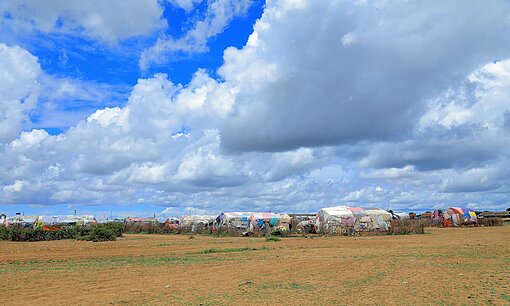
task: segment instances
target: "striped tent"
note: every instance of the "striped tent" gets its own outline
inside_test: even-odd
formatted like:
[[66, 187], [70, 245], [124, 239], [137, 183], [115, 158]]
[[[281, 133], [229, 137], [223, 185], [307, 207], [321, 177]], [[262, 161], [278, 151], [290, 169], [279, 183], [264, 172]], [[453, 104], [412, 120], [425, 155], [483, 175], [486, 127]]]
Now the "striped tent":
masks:
[[449, 207], [443, 214], [445, 220], [451, 220], [453, 226], [456, 226], [466, 224], [472, 224], [477, 222], [477, 218], [476, 214], [473, 209], [462, 207]]

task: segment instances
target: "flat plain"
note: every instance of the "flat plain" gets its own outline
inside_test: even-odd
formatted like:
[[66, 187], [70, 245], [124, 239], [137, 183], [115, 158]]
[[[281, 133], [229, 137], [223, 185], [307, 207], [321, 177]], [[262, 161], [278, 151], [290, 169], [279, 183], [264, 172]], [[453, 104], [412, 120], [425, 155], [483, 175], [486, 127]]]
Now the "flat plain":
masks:
[[147, 305], [311, 305], [389, 304], [394, 305], [510, 305], [510, 225], [498, 227], [456, 228], [430, 228], [422, 235], [343, 237], [297, 237], [283, 238], [279, 241], [268, 241], [264, 238], [242, 238], [201, 236], [195, 235], [193, 239], [183, 235], [125, 235], [116, 241], [99, 243], [69, 240], [42, 242], [12, 242], [0, 241], [0, 295], [4, 305], [27, 304], [50, 305], [106, 305], [110, 304]]

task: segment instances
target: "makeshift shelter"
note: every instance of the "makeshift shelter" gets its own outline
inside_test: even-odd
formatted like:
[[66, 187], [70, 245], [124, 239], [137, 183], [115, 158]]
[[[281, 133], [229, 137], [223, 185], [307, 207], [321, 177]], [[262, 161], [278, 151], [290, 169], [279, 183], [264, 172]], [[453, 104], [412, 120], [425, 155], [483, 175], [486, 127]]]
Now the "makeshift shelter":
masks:
[[319, 211], [315, 220], [315, 228], [318, 233], [327, 234], [350, 234], [361, 231], [388, 230], [392, 217], [391, 213], [388, 212], [379, 208], [366, 208], [342, 206], [324, 208]]
[[456, 226], [468, 224], [473, 224], [477, 223], [477, 217], [475, 212], [471, 209], [463, 207], [450, 207], [443, 213], [443, 217], [445, 221], [451, 221], [452, 226]]
[[96, 224], [97, 222], [96, 218], [92, 215], [76, 216], [78, 215], [68, 215], [52, 216], [42, 215], [37, 217], [33, 225], [34, 228], [50, 230], [58, 230], [61, 226], [84, 225]]
[[164, 227], [168, 229], [175, 230], [179, 227], [180, 221], [178, 218], [167, 218], [167, 221], [166, 219]]
[[391, 214], [385, 210], [378, 208], [366, 208], [365, 207], [364, 212], [369, 218], [370, 216], [371, 221], [367, 222], [367, 226], [366, 229], [371, 230], [381, 230], [386, 231], [389, 229], [391, 220], [392, 218]]
[[12, 217], [6, 218], [5, 222], [5, 226], [8, 227], [14, 227], [31, 228], [36, 220], [38, 216], [25, 216], [17, 215]]
[[184, 229], [188, 229], [194, 232], [199, 232], [205, 229], [213, 226], [215, 221], [215, 216], [209, 215], [187, 215], [189, 216], [184, 216], [179, 219], [179, 228]]
[[283, 230], [289, 230], [289, 225], [292, 218], [288, 215], [283, 213], [249, 212], [223, 212], [215, 219], [219, 227], [234, 228], [240, 230], [244, 236], [244, 234], [253, 233], [256, 227], [266, 233], [277, 228]]
[[289, 225], [289, 229], [292, 231], [303, 234], [304, 233], [311, 233], [315, 232], [314, 227], [315, 226], [314, 221], [316, 214], [309, 214], [306, 213], [302, 214], [288, 214], [291, 218], [290, 224]]
[[124, 223], [129, 224], [157, 224], [159, 223], [157, 219], [153, 218], [145, 218], [133, 217], [129, 217], [124, 220]]
[[393, 212], [392, 211], [393, 219], [398, 220], [409, 220], [410, 218], [409, 214], [405, 212]]

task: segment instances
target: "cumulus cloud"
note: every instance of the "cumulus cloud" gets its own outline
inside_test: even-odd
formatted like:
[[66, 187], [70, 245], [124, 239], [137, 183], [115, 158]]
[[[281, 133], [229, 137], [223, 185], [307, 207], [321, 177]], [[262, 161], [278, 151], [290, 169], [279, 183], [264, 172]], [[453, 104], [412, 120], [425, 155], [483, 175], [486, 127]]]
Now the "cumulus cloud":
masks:
[[0, 43], [0, 142], [12, 140], [17, 137], [19, 133], [23, 128], [24, 124], [28, 119], [28, 114], [36, 107], [39, 90], [38, 77], [41, 73], [41, 69], [38, 62], [38, 59], [25, 50], [17, 46], [9, 46]]
[[[489, 62], [510, 56], [510, 38], [506, 34], [510, 29], [508, 18], [510, 7], [506, 1], [495, 1], [490, 5], [474, 1], [460, 7], [456, 1], [376, 1], [364, 3], [307, 1], [270, 1], [267, 5], [263, 15], [255, 25], [247, 45], [241, 49], [229, 48], [224, 53], [225, 63], [219, 71], [226, 81], [235, 84], [241, 92], [236, 99], [235, 114], [222, 129], [222, 142], [227, 149], [241, 151], [280, 151], [301, 147], [402, 139], [409, 136], [417, 122], [426, 110], [426, 101], [436, 97], [451, 86], [457, 86], [470, 72]], [[458, 118], [450, 118], [445, 121], [460, 122], [468, 119], [461, 113]]]
[[[35, 104], [26, 109], [21, 109], [28, 97], [35, 101], [40, 85], [22, 87], [37, 79], [41, 73], [36, 58], [20, 48], [5, 46], [0, 62], [20, 79], [12, 81], [10, 72], [3, 76], [8, 85], [4, 91], [20, 83], [20, 91], [8, 99], [25, 117], [7, 123], [15, 129], [0, 142], [0, 196], [5, 203], [52, 204], [66, 203], [95, 204], [107, 203], [160, 205], [172, 213], [195, 211], [214, 212], [221, 210], [283, 210], [291, 212], [317, 211], [320, 207], [347, 204], [418, 210], [462, 204], [478, 208], [505, 208], [509, 205], [510, 107], [510, 66], [507, 31], [510, 5], [496, 0], [491, 6], [476, 2], [460, 7], [455, 2], [381, 1], [332, 2], [287, 0], [268, 2], [245, 47], [226, 49], [219, 80], [199, 69], [188, 84], [176, 84], [162, 72], [139, 80], [123, 103], [99, 108], [62, 134], [50, 135], [44, 130], [22, 128], [27, 112], [34, 111]], [[68, 86], [52, 87], [61, 98], [80, 94], [80, 83], [70, 82]], [[196, 1], [177, 1], [184, 9]], [[26, 66], [12, 64], [18, 56]]]
[[[144, 70], [149, 68], [153, 64], [159, 64], [167, 62], [169, 57], [173, 54], [178, 53], [190, 54], [197, 53], [202, 53], [208, 50], [207, 43], [209, 39], [223, 32], [232, 19], [245, 14], [253, 1], [251, 0], [216, 0], [208, 2], [208, 6], [203, 18], [195, 22], [192, 28], [182, 37], [177, 39], [163, 36], [159, 38], [155, 45], [143, 51], [140, 60], [140, 67]], [[193, 2], [185, 1], [178, 1], [182, 8], [187, 8], [191, 6]]]
[[0, 25], [11, 28], [15, 32], [24, 32], [39, 31], [45, 33], [53, 33], [75, 35], [83, 35], [87, 37], [111, 44], [134, 37], [148, 35], [159, 29], [166, 27], [166, 22], [161, 19], [163, 8], [157, 0], [141, 1], [136, 0], [86, 1], [75, 2], [55, 0], [47, 1], [35, 1], [23, 0], [21, 1], [4, 1], [0, 3]]

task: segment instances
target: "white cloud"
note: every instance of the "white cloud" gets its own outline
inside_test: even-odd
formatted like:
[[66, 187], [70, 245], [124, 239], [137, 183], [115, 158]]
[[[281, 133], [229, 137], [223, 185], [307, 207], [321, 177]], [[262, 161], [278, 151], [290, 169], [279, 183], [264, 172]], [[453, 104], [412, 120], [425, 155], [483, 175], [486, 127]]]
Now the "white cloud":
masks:
[[74, 35], [83, 35], [93, 39], [112, 44], [134, 37], [148, 35], [159, 29], [166, 27], [166, 22], [162, 20], [163, 8], [157, 0], [140, 1], [136, 0], [117, 0], [103, 1], [99, 0], [83, 1], [65, 1], [60, 0], [40, 1], [20, 0], [22, 1], [4, 1], [0, 3], [0, 21], [3, 27], [10, 27], [17, 31], [27, 32], [38, 31], [45, 33], [56, 33]]
[[10, 46], [0, 43], [0, 142], [14, 139], [23, 128], [28, 119], [28, 115], [36, 106], [39, 92], [38, 77], [41, 73], [41, 70], [37, 58], [25, 50], [17, 46]]
[[[7, 123], [15, 129], [0, 145], [0, 196], [2, 203], [55, 204], [62, 203], [99, 204], [110, 203], [172, 206], [172, 213], [184, 212], [188, 207], [201, 212], [247, 209], [298, 212], [313, 212], [321, 207], [350, 203], [363, 206], [420, 209], [463, 203], [501, 209], [509, 204], [510, 176], [508, 163], [510, 152], [509, 64], [505, 59], [507, 39], [493, 40], [508, 26], [499, 21], [509, 7], [492, 7], [476, 4], [460, 8], [452, 2], [375, 2], [359, 1], [353, 5], [345, 2], [289, 1], [268, 2], [245, 47], [241, 49], [229, 48], [224, 53], [225, 62], [219, 71], [222, 79], [216, 80], [203, 70], [197, 70], [189, 84], [174, 84], [165, 73], [139, 79], [128, 97], [118, 105], [97, 108], [61, 135], [51, 135], [39, 129], [28, 131], [21, 122], [36, 105], [23, 110], [21, 101], [28, 95], [35, 102], [39, 86], [26, 85], [41, 78], [36, 58], [20, 48], [4, 47], [3, 65], [22, 77], [1, 90], [13, 95], [9, 100], [25, 117]], [[86, 96], [84, 83], [64, 80], [60, 86], [48, 86], [56, 100], [74, 96], [101, 100], [101, 94]], [[455, 7], [458, 20], [447, 16]], [[26, 66], [13, 64], [18, 56]], [[496, 55], [503, 60], [495, 63], [490, 58]], [[11, 87], [20, 88], [18, 93], [8, 92]], [[459, 49], [467, 56], [458, 59]], [[404, 18], [398, 14], [407, 9]]]
[[16, 192], [20, 192], [23, 190], [24, 186], [25, 185], [23, 181], [17, 180], [11, 185], [5, 186], [3, 188], [4, 192], [9, 193]]
[[202, 2], [204, 0], [166, 0], [171, 4], [184, 10], [187, 12], [191, 11], [197, 4]]
[[[510, 29], [507, 17], [510, 12], [510, 5], [503, 1], [490, 6], [474, 1], [460, 8], [455, 1], [376, 1], [358, 5], [347, 2], [301, 1], [269, 1], [261, 18], [255, 25], [248, 44], [241, 49], [229, 48], [224, 53], [225, 63], [219, 71], [224, 79], [239, 88], [234, 111], [236, 115], [231, 117], [222, 128], [222, 144], [228, 149], [236, 151], [283, 151], [304, 146], [351, 144], [363, 141], [385, 141], [409, 138], [417, 122], [426, 110], [426, 101], [435, 98], [448, 88], [458, 86], [467, 75], [481, 66], [496, 59], [510, 57], [510, 38], [506, 34]], [[445, 124], [468, 121], [468, 114], [446, 119]]]
[[[208, 2], [208, 6], [203, 18], [195, 22], [192, 28], [182, 38], [160, 37], [155, 45], [143, 51], [140, 60], [140, 67], [144, 70], [148, 69], [153, 63], [158, 64], [165, 63], [172, 54], [181, 52], [185, 54], [202, 53], [208, 50], [207, 43], [209, 39], [223, 32], [229, 24], [231, 20], [246, 13], [253, 0], [214, 0]], [[189, 2], [182, 2], [187, 4]]]

